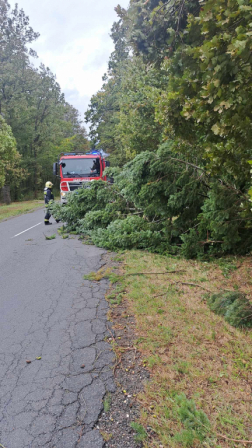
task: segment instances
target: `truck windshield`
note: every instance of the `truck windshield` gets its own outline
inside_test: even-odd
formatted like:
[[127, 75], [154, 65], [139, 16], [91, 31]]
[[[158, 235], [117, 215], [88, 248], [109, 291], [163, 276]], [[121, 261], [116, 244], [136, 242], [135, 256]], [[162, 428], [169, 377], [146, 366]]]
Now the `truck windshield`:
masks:
[[100, 177], [100, 158], [74, 158], [72, 159], [62, 159], [60, 163], [62, 167], [62, 173], [64, 178], [69, 177]]

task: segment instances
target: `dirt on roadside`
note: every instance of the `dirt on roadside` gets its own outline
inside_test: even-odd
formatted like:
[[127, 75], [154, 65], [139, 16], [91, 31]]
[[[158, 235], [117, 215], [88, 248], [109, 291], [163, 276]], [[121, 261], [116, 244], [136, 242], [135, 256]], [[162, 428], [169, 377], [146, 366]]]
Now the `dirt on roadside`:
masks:
[[[136, 440], [137, 434], [130, 425], [139, 418], [140, 410], [137, 400], [137, 395], [143, 390], [144, 386], [150, 375], [148, 371], [144, 368], [140, 353], [134, 345], [135, 341], [137, 337], [135, 333], [135, 321], [134, 316], [130, 315], [128, 311], [126, 294], [123, 294], [123, 298], [121, 304], [111, 305], [109, 315], [109, 319], [112, 323], [113, 331], [109, 340], [115, 352], [116, 356], [114, 367], [114, 378], [116, 390], [113, 394], [107, 395], [104, 401], [104, 409], [96, 426], [100, 431], [105, 441], [104, 448], [141, 448], [143, 443]], [[107, 254], [103, 257], [105, 269], [113, 267], [113, 272], [120, 273], [121, 267], [119, 262], [111, 261], [111, 254]], [[116, 289], [115, 283], [110, 290]]]

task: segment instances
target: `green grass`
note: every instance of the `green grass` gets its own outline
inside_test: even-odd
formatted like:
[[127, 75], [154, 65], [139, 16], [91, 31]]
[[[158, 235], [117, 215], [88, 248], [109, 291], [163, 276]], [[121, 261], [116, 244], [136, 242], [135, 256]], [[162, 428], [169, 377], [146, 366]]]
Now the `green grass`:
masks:
[[132, 422], [130, 425], [135, 432], [135, 439], [137, 442], [141, 442], [145, 440], [147, 438], [147, 434], [143, 426], [136, 422]]
[[19, 202], [14, 202], [9, 205], [6, 205], [0, 204], [0, 222], [7, 219], [18, 215], [27, 213], [37, 208], [39, 208], [43, 207], [44, 203], [44, 201], [38, 200], [33, 200], [29, 201]]
[[109, 412], [111, 405], [111, 394], [109, 393], [107, 393], [105, 397], [103, 402], [104, 408], [104, 412], [107, 412], [105, 413]]
[[[208, 307], [206, 289], [213, 293], [226, 289], [236, 291], [238, 286], [239, 290], [251, 298], [248, 282], [249, 276], [247, 270], [251, 262], [248, 258], [227, 260], [209, 264], [172, 257], [169, 265], [166, 257], [139, 251], [129, 251], [124, 254], [124, 273], [119, 277], [110, 272], [109, 278], [118, 282], [108, 299], [116, 302], [117, 297], [123, 300], [122, 291], [126, 291], [128, 313], [135, 317], [137, 338], [135, 343], [142, 356], [143, 364], [151, 373], [151, 378], [138, 398], [141, 403], [141, 416], [134, 429], [145, 448], [157, 448], [161, 446], [170, 448], [191, 447], [195, 448], [208, 447], [242, 447], [243, 443], [237, 443], [226, 439], [251, 440], [250, 431], [251, 423], [249, 378], [252, 372], [251, 357], [251, 332], [236, 329], [225, 322], [224, 318], [213, 313]], [[169, 275], [135, 275], [144, 272], [164, 272], [173, 270], [179, 271]], [[152, 429], [151, 438], [141, 440], [141, 431], [148, 427]], [[236, 268], [242, 263], [242, 267]]]
[[[126, 308], [126, 314], [133, 315], [136, 323], [136, 339], [134, 343], [141, 355], [143, 366], [149, 370], [151, 374], [143, 392], [139, 394], [138, 399], [141, 404], [141, 416], [138, 422], [132, 423], [136, 439], [142, 442], [144, 448], [157, 448], [161, 447], [178, 448], [184, 447], [201, 448], [240, 448], [244, 445], [242, 440], [251, 440], [250, 429], [252, 424], [250, 379], [252, 372], [252, 331], [233, 327], [225, 321], [223, 315], [217, 315], [209, 309], [208, 302], [211, 295], [230, 290], [234, 294], [244, 294], [252, 303], [250, 274], [251, 266], [251, 257], [223, 259], [215, 262], [207, 263], [147, 253], [142, 251], [129, 251], [119, 255], [124, 264], [124, 272], [114, 272], [114, 268], [104, 268], [85, 277], [96, 282], [107, 277], [114, 285], [106, 297], [113, 306], [123, 303]], [[120, 352], [120, 341], [111, 344], [116, 353]], [[121, 324], [115, 316], [115, 324]], [[152, 430], [147, 435], [147, 428]], [[239, 439], [241, 443], [233, 441]]]

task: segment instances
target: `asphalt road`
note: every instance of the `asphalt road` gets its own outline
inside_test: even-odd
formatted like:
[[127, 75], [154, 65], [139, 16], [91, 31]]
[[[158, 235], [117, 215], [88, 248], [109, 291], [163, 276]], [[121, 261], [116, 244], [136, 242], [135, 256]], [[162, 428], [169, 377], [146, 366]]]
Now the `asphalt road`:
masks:
[[[63, 239], [57, 233], [57, 225], [51, 217], [52, 225], [47, 227], [43, 224], [44, 210], [40, 210], [0, 223], [0, 447], [9, 448], [36, 448], [41, 447], [54, 448], [101, 448], [103, 444], [102, 436], [94, 426], [103, 407], [102, 402], [106, 391], [114, 391], [112, 364], [114, 355], [104, 337], [108, 334], [106, 314], [108, 305], [104, 297], [108, 284], [105, 280], [101, 280], [98, 285], [83, 279], [83, 275], [99, 269], [102, 264], [101, 255], [105, 252], [93, 246], [85, 246], [77, 238]], [[56, 233], [56, 239], [46, 241], [45, 236]]]

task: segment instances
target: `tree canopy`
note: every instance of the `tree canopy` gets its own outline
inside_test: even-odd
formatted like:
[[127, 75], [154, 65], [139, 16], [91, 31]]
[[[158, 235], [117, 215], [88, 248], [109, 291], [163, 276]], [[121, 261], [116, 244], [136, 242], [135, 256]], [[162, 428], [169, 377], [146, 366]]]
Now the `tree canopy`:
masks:
[[7, 170], [11, 169], [15, 164], [16, 159], [18, 155], [16, 148], [16, 142], [11, 130], [10, 126], [8, 126], [0, 114], [0, 189], [5, 184]]
[[74, 137], [82, 149], [89, 146], [86, 132], [79, 117], [78, 111], [72, 106], [66, 102], [63, 94], [54, 74], [42, 64], [38, 69], [33, 66], [31, 58], [37, 56], [30, 46], [40, 35], [33, 30], [29, 24], [29, 18], [25, 15], [24, 11], [16, 6], [13, 11], [6, 0], [0, 0], [0, 113], [11, 128], [17, 143], [17, 150], [23, 156], [20, 160], [20, 167], [26, 170], [26, 175], [18, 191], [15, 187], [16, 183], [14, 174], [7, 179], [12, 189], [13, 197], [18, 198], [28, 194], [36, 196], [45, 181], [52, 176], [52, 163], [56, 157], [60, 146], [65, 139]]
[[[92, 99], [86, 118], [96, 135], [96, 143], [102, 147], [106, 135], [106, 151], [110, 152], [113, 165], [121, 165], [125, 186], [115, 174], [115, 180], [123, 196], [129, 200], [127, 183], [129, 178], [134, 208], [139, 204], [138, 193], [148, 201], [148, 208], [155, 214], [150, 216], [141, 206], [142, 220], [162, 220], [163, 226], [160, 231], [168, 244], [175, 245], [187, 256], [201, 256], [207, 253], [248, 253], [251, 249], [251, 179], [250, 175], [252, 115], [252, 98], [251, 94], [252, 76], [252, 8], [250, 0], [168, 0], [164, 1], [148, 0], [132, 0], [127, 10], [118, 5], [116, 9], [119, 19], [112, 29], [116, 31], [116, 46], [111, 58], [103, 87]], [[139, 161], [144, 160], [146, 169], [150, 162], [149, 157], [153, 157], [151, 178], [140, 168]], [[99, 106], [93, 114], [93, 105], [98, 104], [101, 97], [103, 104], [112, 104], [106, 110], [106, 115]], [[162, 165], [156, 172], [154, 168], [157, 154], [163, 154]], [[165, 203], [161, 218], [160, 198]], [[157, 190], [159, 195], [153, 195], [153, 188]], [[133, 170], [134, 176], [130, 176], [129, 167]], [[124, 166], [125, 161], [133, 164]], [[141, 193], [138, 184], [142, 182]], [[109, 140], [113, 135], [113, 145]]]

